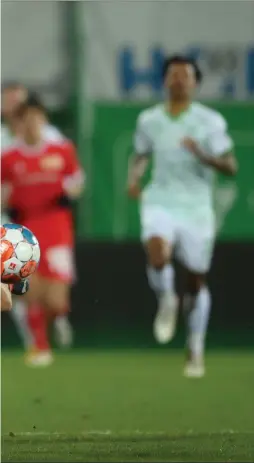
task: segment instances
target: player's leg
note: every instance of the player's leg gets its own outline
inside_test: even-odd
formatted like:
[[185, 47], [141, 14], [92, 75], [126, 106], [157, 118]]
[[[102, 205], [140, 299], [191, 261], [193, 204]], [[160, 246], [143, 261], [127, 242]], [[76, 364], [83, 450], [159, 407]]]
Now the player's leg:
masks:
[[19, 297], [15, 297], [13, 301], [13, 307], [11, 313], [12, 318], [25, 350], [30, 350], [34, 343], [33, 336], [28, 323], [28, 310], [27, 303], [23, 298]]
[[64, 315], [67, 315], [70, 309], [70, 295], [71, 287], [67, 282], [59, 280], [48, 279], [46, 283], [45, 303], [50, 311], [50, 316], [56, 317]]
[[187, 269], [187, 279], [184, 300], [184, 311], [186, 320], [187, 332], [187, 338], [186, 342], [187, 352], [187, 358], [184, 373], [186, 376], [199, 377], [203, 376], [205, 371], [204, 366], [204, 361], [205, 341], [209, 320], [211, 305], [211, 295], [206, 280], [206, 275], [210, 267], [215, 236], [213, 226], [202, 227], [198, 228], [190, 226], [183, 229], [180, 235], [180, 239], [178, 251], [178, 257]]
[[186, 342], [187, 354], [184, 372], [185, 376], [194, 377], [200, 377], [204, 375], [205, 371], [204, 360], [205, 346], [205, 342], [211, 307], [211, 297], [209, 289], [206, 282], [206, 276], [203, 274], [198, 274], [188, 270], [188, 273], [186, 291], [184, 302], [184, 310], [186, 319], [187, 337]]
[[51, 364], [53, 360], [53, 357], [48, 337], [47, 326], [47, 314], [44, 305], [44, 295], [46, 290], [46, 286], [43, 279], [38, 272], [32, 276], [30, 280], [30, 291], [25, 295], [26, 299], [27, 309], [26, 313], [27, 319], [27, 323], [31, 335], [30, 338], [30, 344], [27, 345], [27, 353], [25, 359], [26, 364], [30, 366], [47, 366]]
[[186, 293], [184, 301], [184, 308], [186, 323], [187, 334], [186, 343], [186, 361], [184, 369], [184, 375], [188, 377], [202, 377], [205, 373], [205, 343], [211, 307], [211, 294], [206, 282], [205, 275], [196, 274], [189, 272], [188, 284], [186, 289]]
[[68, 347], [72, 344], [73, 338], [71, 326], [68, 319], [68, 314], [70, 310], [70, 299], [71, 285], [67, 282], [55, 279], [47, 279], [45, 281], [46, 287], [44, 301], [48, 314], [48, 320], [53, 321], [56, 332], [58, 336], [57, 340], [59, 345], [62, 347]]
[[45, 254], [47, 262], [47, 270], [44, 274], [47, 282], [47, 292], [46, 303], [49, 309], [50, 307], [49, 315], [53, 321], [56, 335], [56, 339], [60, 347], [70, 347], [73, 341], [73, 333], [71, 325], [68, 318], [70, 310], [70, 289], [75, 277], [74, 253], [72, 245], [66, 244], [50, 247]]
[[170, 341], [174, 335], [175, 331], [178, 305], [178, 300], [175, 293], [174, 280], [174, 269], [171, 263], [172, 253], [172, 248], [174, 241], [174, 230], [171, 219], [167, 212], [160, 207], [152, 206], [141, 206], [141, 217], [142, 239], [145, 247], [147, 258], [147, 273], [149, 285], [155, 292], [158, 302], [158, 308], [154, 323], [154, 336], [159, 343], [165, 343]]
[[[13, 306], [11, 312], [10, 310], [10, 315], [13, 321], [19, 335], [26, 350], [29, 349], [33, 342], [32, 339], [32, 334], [30, 329], [28, 325], [27, 314], [27, 305], [23, 297], [19, 298], [20, 297], [13, 297]], [[1, 216], [1, 224], [10, 223], [10, 219], [6, 213], [2, 211]]]

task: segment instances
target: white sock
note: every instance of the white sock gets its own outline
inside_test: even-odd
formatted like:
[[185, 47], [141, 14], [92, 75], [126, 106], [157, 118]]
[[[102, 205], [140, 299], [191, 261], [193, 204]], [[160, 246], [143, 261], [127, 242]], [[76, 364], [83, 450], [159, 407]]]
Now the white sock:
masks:
[[25, 302], [19, 299], [15, 299], [13, 308], [12, 309], [10, 313], [13, 319], [15, 325], [23, 343], [25, 348], [31, 347], [33, 344], [33, 337], [28, 325], [27, 320], [27, 306]]
[[174, 270], [172, 266], [173, 265], [166, 265], [160, 270], [158, 270], [153, 267], [149, 266], [147, 269], [147, 273], [148, 281], [150, 286], [155, 292], [157, 296], [159, 296], [166, 292], [170, 292], [170, 291], [174, 292]]
[[61, 328], [66, 326], [66, 323], [68, 323], [68, 316], [65, 314], [60, 314], [62, 315], [57, 315], [54, 320], [54, 324], [57, 328], [61, 329]]
[[208, 324], [211, 306], [211, 297], [209, 289], [205, 286], [203, 286], [195, 297], [189, 295], [185, 296], [184, 301], [184, 307], [186, 315], [187, 321], [187, 344], [188, 348], [192, 351], [193, 355], [199, 357], [203, 355], [205, 344], [205, 340]]

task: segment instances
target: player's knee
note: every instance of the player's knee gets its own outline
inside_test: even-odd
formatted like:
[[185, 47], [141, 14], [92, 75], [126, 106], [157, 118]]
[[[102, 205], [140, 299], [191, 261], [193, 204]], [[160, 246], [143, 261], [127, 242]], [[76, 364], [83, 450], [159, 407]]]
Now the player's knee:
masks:
[[202, 286], [204, 286], [206, 282], [206, 275], [188, 273], [187, 280], [187, 287], [186, 289], [188, 294], [192, 295], [196, 295], [198, 293]]
[[67, 285], [61, 284], [52, 284], [47, 288], [46, 297], [46, 304], [49, 310], [55, 313], [61, 314], [66, 312], [68, 310], [69, 306], [69, 289]]
[[162, 238], [158, 237], [152, 237], [148, 242], [146, 247], [149, 264], [154, 267], [158, 269], [160, 269], [165, 266], [169, 259], [169, 248], [167, 244]]

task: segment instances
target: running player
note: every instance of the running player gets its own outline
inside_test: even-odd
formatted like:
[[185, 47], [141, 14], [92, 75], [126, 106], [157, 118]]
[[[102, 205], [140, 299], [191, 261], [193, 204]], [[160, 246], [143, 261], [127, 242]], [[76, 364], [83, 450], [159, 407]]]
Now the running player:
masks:
[[237, 172], [237, 166], [233, 151], [233, 142], [227, 132], [227, 124], [221, 114], [208, 107], [193, 101], [193, 96], [197, 85], [201, 83], [202, 75], [196, 62], [186, 57], [176, 55], [165, 60], [163, 74], [166, 97], [165, 102], [141, 112], [138, 118], [134, 143], [136, 153], [130, 164], [128, 183], [129, 195], [133, 198], [138, 198], [140, 193], [140, 181], [145, 171], [149, 159], [153, 156], [153, 172], [151, 181], [141, 194], [140, 203], [140, 213], [142, 237], [147, 257], [147, 272], [149, 284], [156, 294], [158, 301], [158, 309], [154, 324], [154, 336], [159, 343], [167, 343], [174, 337], [178, 308], [178, 300], [175, 290], [172, 257], [173, 251], [185, 267], [188, 275], [184, 305], [187, 327], [187, 356], [184, 372], [186, 376], [200, 377], [204, 375], [204, 354], [205, 340], [211, 304], [211, 298], [205, 277], [210, 267], [215, 237], [215, 216], [213, 206], [213, 180], [215, 171], [232, 176]]
[[[15, 140], [19, 135], [19, 122], [15, 116], [17, 108], [31, 96], [31, 92], [22, 84], [17, 82], [10, 82], [3, 86], [2, 91], [2, 117], [4, 122], [1, 126], [1, 151], [11, 147]], [[26, 349], [33, 349], [36, 344], [36, 340], [31, 332], [28, 321], [26, 303], [23, 299], [14, 299], [13, 309], [11, 315]], [[59, 345], [64, 347], [71, 345], [73, 336], [71, 327], [67, 315], [63, 315], [55, 318], [54, 323], [56, 338]], [[58, 128], [49, 123], [45, 113], [44, 118], [43, 134], [46, 139], [51, 142], [64, 140], [64, 137]], [[2, 211], [1, 218], [1, 223], [7, 223], [9, 219], [5, 211]], [[30, 317], [33, 315], [30, 310]], [[37, 310], [37, 315], [39, 315]]]
[[[37, 330], [42, 322], [41, 315], [47, 308], [54, 316], [68, 313], [70, 288], [73, 277], [73, 229], [71, 213], [69, 207], [71, 200], [77, 198], [82, 190], [83, 182], [82, 172], [77, 160], [74, 147], [68, 140], [57, 142], [49, 142], [42, 133], [45, 119], [45, 110], [37, 99], [31, 98], [21, 105], [17, 112], [22, 138], [16, 140], [16, 144], [2, 153], [2, 182], [10, 187], [10, 195], [8, 199], [8, 206], [12, 208], [16, 215], [14, 220], [32, 229], [40, 242], [41, 256], [38, 272], [31, 280], [31, 287], [27, 297], [28, 301], [34, 308], [28, 312], [33, 313], [33, 320], [29, 320]], [[41, 337], [39, 351], [32, 353], [28, 360], [32, 364], [41, 364], [45, 365], [51, 363], [52, 357], [48, 341], [45, 337], [45, 331], [41, 331]], [[37, 315], [40, 314], [40, 323]]]

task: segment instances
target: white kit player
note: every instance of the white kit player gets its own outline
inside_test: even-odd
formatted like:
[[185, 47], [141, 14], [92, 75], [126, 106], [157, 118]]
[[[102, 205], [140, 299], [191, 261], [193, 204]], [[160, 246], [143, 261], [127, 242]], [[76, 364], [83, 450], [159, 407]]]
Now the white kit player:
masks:
[[[1, 126], [1, 152], [9, 148], [14, 143], [16, 138], [19, 137], [19, 129], [15, 115], [16, 111], [22, 103], [24, 103], [30, 95], [27, 88], [22, 84], [14, 82], [10, 82], [2, 87], [2, 117], [4, 122]], [[26, 306], [24, 300], [16, 300], [11, 314], [23, 341], [26, 347], [31, 344], [31, 336], [26, 321]], [[60, 346], [70, 346], [72, 342], [72, 329], [66, 315], [56, 318], [54, 323], [57, 340]], [[65, 138], [58, 128], [52, 125], [45, 119], [44, 132], [44, 139], [51, 142], [62, 140]], [[1, 223], [9, 222], [10, 220], [4, 210], [1, 214]], [[4, 195], [5, 191], [2, 191], [2, 195]]]
[[[131, 161], [128, 178], [128, 191], [131, 198], [140, 197], [140, 214], [142, 237], [147, 257], [147, 273], [149, 284], [156, 294], [158, 302], [158, 310], [154, 322], [154, 335], [157, 341], [162, 344], [169, 342], [174, 336], [178, 310], [178, 299], [175, 292], [174, 269], [171, 262], [173, 252], [186, 269], [188, 277], [185, 290], [184, 305], [187, 327], [187, 358], [183, 374], [189, 377], [200, 377], [204, 375], [204, 348], [211, 304], [211, 297], [206, 281], [206, 275], [210, 267], [215, 238], [215, 214], [213, 206], [213, 182], [215, 171], [232, 176], [237, 172], [237, 164], [232, 151], [233, 143], [227, 132], [227, 124], [221, 114], [199, 103], [193, 102], [193, 93], [203, 77], [195, 61], [182, 56], [175, 55], [164, 62], [163, 75], [166, 98], [164, 102], [141, 112], [138, 118], [134, 142], [135, 154]], [[140, 182], [151, 156], [153, 161], [152, 180], [140, 195]]]

